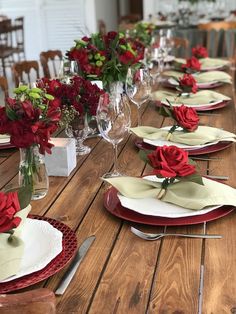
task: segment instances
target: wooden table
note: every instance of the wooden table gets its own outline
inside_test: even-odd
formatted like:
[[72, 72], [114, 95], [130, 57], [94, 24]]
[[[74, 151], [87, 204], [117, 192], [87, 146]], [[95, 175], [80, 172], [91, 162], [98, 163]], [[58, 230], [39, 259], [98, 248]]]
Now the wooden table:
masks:
[[[124, 314], [163, 313], [210, 313], [219, 314], [236, 312], [236, 216], [234, 212], [224, 217], [206, 224], [206, 233], [223, 234], [223, 239], [212, 240], [191, 239], [172, 237], [167, 237], [161, 240], [152, 242], [144, 241], [131, 233], [130, 226], [135, 224], [116, 218], [107, 212], [103, 206], [103, 196], [108, 186], [102, 183], [100, 177], [112, 168], [113, 153], [111, 145], [99, 138], [87, 139], [87, 144], [93, 148], [89, 155], [78, 158], [77, 167], [69, 177], [50, 177], [50, 186], [49, 193], [44, 199], [32, 202], [32, 213], [47, 216], [61, 221], [76, 231], [79, 246], [89, 235], [95, 235], [96, 239], [80, 266], [73, 280], [64, 295], [57, 298], [57, 305], [58, 313], [85, 313], [102, 314], [119, 313]], [[208, 167], [210, 174], [229, 176], [228, 184], [236, 188], [236, 163], [235, 144], [226, 150], [212, 154], [222, 159], [218, 161], [198, 161], [202, 174], [205, 174]], [[134, 145], [135, 136], [130, 136], [120, 145], [119, 162], [120, 168], [128, 175], [137, 176], [149, 172], [144, 162], [140, 160], [137, 149]], [[0, 151], [0, 187], [17, 182], [17, 176], [19, 157], [18, 150], [8, 150]], [[222, 128], [235, 132], [235, 110], [233, 100], [227, 107], [214, 111], [211, 116], [207, 115], [201, 115], [201, 123]], [[142, 118], [145, 124], [159, 127], [163, 125], [169, 125], [170, 121], [159, 116], [153, 105], [148, 105]], [[59, 282], [65, 270], [64, 269], [46, 281], [30, 287], [30, 289], [44, 286], [54, 290]], [[203, 232], [203, 224], [197, 225], [165, 228], [167, 231], [178, 232], [199, 233]], [[153, 227], [136, 224], [137, 227], [145, 231], [155, 232], [164, 231], [164, 227]], [[232, 86], [226, 85], [218, 90], [232, 97]]]

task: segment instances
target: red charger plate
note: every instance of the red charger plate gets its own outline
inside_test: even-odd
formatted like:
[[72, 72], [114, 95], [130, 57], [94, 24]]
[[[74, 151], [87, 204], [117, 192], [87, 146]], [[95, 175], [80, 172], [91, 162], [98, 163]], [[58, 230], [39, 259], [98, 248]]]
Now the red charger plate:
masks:
[[0, 149], [6, 149], [11, 148], [15, 148], [15, 146], [9, 142], [10, 143], [4, 143], [0, 144]]
[[24, 288], [37, 283], [48, 278], [56, 273], [66, 266], [67, 264], [72, 258], [75, 254], [77, 247], [77, 239], [74, 231], [64, 224], [63, 223], [53, 219], [41, 216], [35, 215], [30, 215], [29, 217], [34, 219], [43, 220], [49, 222], [52, 226], [61, 231], [63, 235], [62, 242], [62, 248], [63, 246], [62, 252], [58, 255], [46, 266], [42, 269], [36, 272], [30, 274], [8, 282], [0, 283], [0, 293], [5, 293], [16, 290]]
[[[207, 154], [215, 152], [226, 149], [227, 148], [232, 145], [232, 142], [227, 141], [223, 141], [221, 142], [207, 146], [202, 148], [194, 149], [189, 149], [191, 150], [186, 149], [184, 150], [188, 151], [189, 156], [193, 156], [198, 155]], [[158, 147], [155, 146], [144, 142], [142, 139], [138, 138], [139, 139], [135, 140], [135, 144], [139, 149], [146, 150], [154, 150]], [[173, 145], [175, 144], [174, 142]]]
[[204, 222], [211, 221], [222, 217], [228, 214], [233, 211], [235, 207], [231, 206], [223, 206], [209, 212], [205, 214], [193, 216], [184, 217], [176, 218], [170, 218], [155, 216], [144, 215], [131, 210], [126, 208], [122, 206], [117, 195], [117, 190], [112, 186], [104, 195], [104, 205], [107, 210], [113, 215], [122, 219], [130, 221], [137, 223], [159, 226], [170, 226], [191, 225], [198, 224]]
[[[224, 101], [223, 101], [219, 103], [209, 106], [200, 106], [202, 107], [196, 106], [191, 106], [191, 108], [195, 109], [197, 111], [208, 111], [222, 108], [229, 104], [230, 100], [226, 100]], [[157, 101], [156, 104], [157, 107], [159, 107], [163, 105], [163, 106], [170, 107], [168, 106], [167, 105]]]
[[[200, 89], [207, 89], [216, 88], [221, 86], [225, 83], [221, 82], [217, 82], [213, 83], [203, 83], [197, 84], [197, 87]], [[162, 84], [163, 86], [173, 88], [175, 89], [177, 85], [171, 84], [168, 80], [168, 79], [164, 80], [163, 79]]]

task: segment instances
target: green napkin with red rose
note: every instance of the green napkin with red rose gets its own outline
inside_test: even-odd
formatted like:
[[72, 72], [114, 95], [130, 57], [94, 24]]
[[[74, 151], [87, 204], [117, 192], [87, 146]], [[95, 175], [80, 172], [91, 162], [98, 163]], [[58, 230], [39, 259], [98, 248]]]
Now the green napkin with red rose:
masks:
[[[169, 185], [165, 194], [161, 200], [162, 201], [174, 204], [186, 208], [194, 210], [200, 210], [208, 206], [223, 205], [229, 205], [236, 206], [236, 190], [231, 187], [209, 179], [203, 178], [204, 185], [197, 184], [193, 182], [184, 181], [180, 181]], [[103, 179], [106, 181], [118, 190], [120, 194], [128, 198], [146, 199], [148, 202], [148, 199], [157, 197], [161, 190], [161, 183], [148, 180], [144, 178], [126, 177], [117, 177], [115, 178]]]
[[[195, 79], [197, 83], [210, 83], [215, 82], [230, 83], [231, 85], [232, 81], [231, 76], [228, 74], [222, 71], [210, 71], [208, 72], [197, 73], [193, 74], [193, 76]], [[173, 71], [165, 71], [163, 74], [164, 76], [173, 78], [173, 79], [177, 80], [183, 77], [183, 72]]]
[[[199, 126], [196, 130], [192, 132], [185, 132], [179, 129], [172, 133], [169, 139], [170, 142], [177, 143], [185, 144], [190, 146], [197, 145], [203, 145], [207, 143], [211, 143], [222, 141], [227, 141], [236, 142], [236, 135], [233, 133], [217, 128], [205, 126]], [[150, 140], [166, 140], [168, 135], [169, 127], [165, 128], [158, 128], [147, 126], [141, 126], [139, 127], [131, 128], [130, 130], [139, 137]], [[152, 144], [155, 145], [155, 143]]]
[[[227, 60], [220, 59], [216, 58], [212, 58], [206, 57], [208, 58], [200, 58], [199, 61], [201, 65], [201, 70], [207, 70], [213, 68], [229, 66], [230, 62]], [[180, 58], [176, 58], [174, 62], [174, 65], [176, 62], [177, 66], [181, 66], [181, 65], [186, 63], [186, 59]]]
[[[20, 224], [15, 228], [10, 227], [10, 229], [14, 231], [13, 237], [9, 238], [10, 234], [5, 232], [0, 233], [0, 281], [5, 279], [15, 274], [19, 271], [21, 264], [25, 246], [23, 241], [21, 239], [21, 232], [26, 218], [31, 209], [31, 205], [30, 205], [21, 210], [17, 212], [14, 216], [14, 218], [18, 217], [22, 218]], [[0, 228], [3, 228], [3, 225], [1, 220]], [[9, 207], [9, 211], [13, 209], [12, 207]], [[12, 206], [14, 206], [15, 201], [13, 201]], [[1, 207], [0, 212], [1, 214]]]
[[188, 97], [184, 96], [178, 96], [178, 93], [171, 91], [160, 90], [152, 93], [152, 100], [155, 101], [160, 101], [165, 104], [169, 105], [166, 99], [168, 99], [172, 105], [176, 104], [179, 105], [183, 104], [189, 106], [194, 106], [194, 107], [202, 105], [207, 106], [212, 106], [212, 103], [230, 100], [230, 98], [220, 93], [210, 90], [201, 90], [194, 94], [195, 93], [189, 93]]

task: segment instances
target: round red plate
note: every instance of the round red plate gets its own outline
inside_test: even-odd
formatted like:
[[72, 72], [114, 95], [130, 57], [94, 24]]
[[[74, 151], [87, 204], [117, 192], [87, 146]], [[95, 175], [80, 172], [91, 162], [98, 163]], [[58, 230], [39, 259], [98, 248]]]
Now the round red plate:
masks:
[[168, 218], [155, 216], [143, 215], [122, 206], [117, 195], [117, 191], [113, 186], [104, 194], [104, 205], [107, 210], [113, 215], [123, 219], [137, 223], [159, 226], [170, 226], [187, 225], [191, 225], [209, 221], [217, 219], [224, 216], [228, 214], [234, 210], [234, 206], [223, 206], [205, 214], [193, 216], [177, 218]]
[[75, 253], [77, 248], [77, 239], [74, 231], [64, 224], [63, 223], [53, 219], [41, 216], [33, 215], [28, 216], [34, 219], [43, 220], [49, 222], [52, 226], [61, 231], [63, 235], [62, 244], [63, 248], [61, 253], [54, 258], [47, 266], [40, 270], [31, 274], [22, 277], [5, 283], [0, 283], [0, 293], [4, 293], [24, 288], [37, 283], [48, 278], [56, 273], [66, 266], [67, 263], [71, 260]]
[[15, 146], [10, 143], [2, 143], [4, 144], [0, 144], [0, 149], [17, 148]]
[[[223, 101], [214, 105], [208, 106], [200, 106], [202, 107], [195, 106], [191, 106], [191, 108], [195, 109], [197, 111], [208, 111], [222, 108], [228, 105], [230, 101], [228, 100], [224, 101]], [[157, 101], [156, 106], [158, 107], [162, 106], [166, 106], [168, 109], [169, 105], [168, 107], [167, 105]]]
[[[223, 141], [206, 147], [195, 149], [187, 150], [186, 148], [186, 151], [188, 151], [189, 156], [193, 156], [198, 155], [207, 154], [219, 151], [228, 148], [231, 144], [232, 146], [232, 142], [227, 141]], [[138, 139], [135, 141], [135, 145], [140, 149], [145, 150], [154, 150], [158, 147], [147, 143], [145, 143], [142, 139]], [[173, 144], [174, 146], [174, 143]]]

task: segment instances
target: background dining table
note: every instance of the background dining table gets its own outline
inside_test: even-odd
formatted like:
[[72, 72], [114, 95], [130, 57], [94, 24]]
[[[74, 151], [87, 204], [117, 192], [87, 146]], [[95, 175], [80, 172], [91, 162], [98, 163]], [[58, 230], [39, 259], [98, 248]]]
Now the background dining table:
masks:
[[[100, 137], [86, 139], [86, 143], [92, 148], [91, 153], [85, 156], [78, 157], [76, 169], [67, 177], [50, 177], [50, 187], [47, 196], [41, 200], [33, 201], [31, 214], [49, 217], [60, 221], [72, 228], [76, 233], [79, 246], [88, 236], [95, 235], [96, 239], [81, 264], [65, 293], [57, 298], [57, 313], [103, 313], [133, 313], [137, 314], [146, 313], [212, 313], [217, 314], [236, 313], [236, 215], [234, 211], [223, 217], [209, 222], [185, 226], [149, 226], [123, 220], [109, 213], [104, 207], [104, 194], [110, 187], [101, 180], [102, 175], [112, 169], [113, 163], [112, 146]], [[233, 143], [229, 148], [209, 155], [220, 158], [216, 161], [197, 161], [201, 174], [223, 175], [230, 177], [224, 183], [236, 188], [236, 157], [235, 146]], [[213, 111], [203, 112], [200, 116], [200, 123], [221, 128], [235, 133], [235, 102], [232, 85], [227, 84], [215, 90], [231, 97], [232, 101], [226, 107]], [[149, 173], [150, 169], [139, 157], [134, 135], [129, 135], [119, 146], [119, 156], [118, 160], [120, 169], [125, 175], [138, 176]], [[16, 148], [0, 150], [0, 189], [17, 184], [19, 152]], [[146, 232], [197, 233], [221, 234], [223, 239], [198, 239], [167, 237], [157, 241], [144, 241], [129, 231], [132, 225]], [[159, 116], [154, 103], [150, 103], [145, 106], [142, 120], [142, 124], [158, 127], [170, 125], [170, 119]], [[67, 267], [51, 277], [25, 289], [47, 287], [54, 292]], [[136, 108], [132, 105], [133, 126], [136, 122]], [[24, 288], [14, 292], [22, 292]]]

